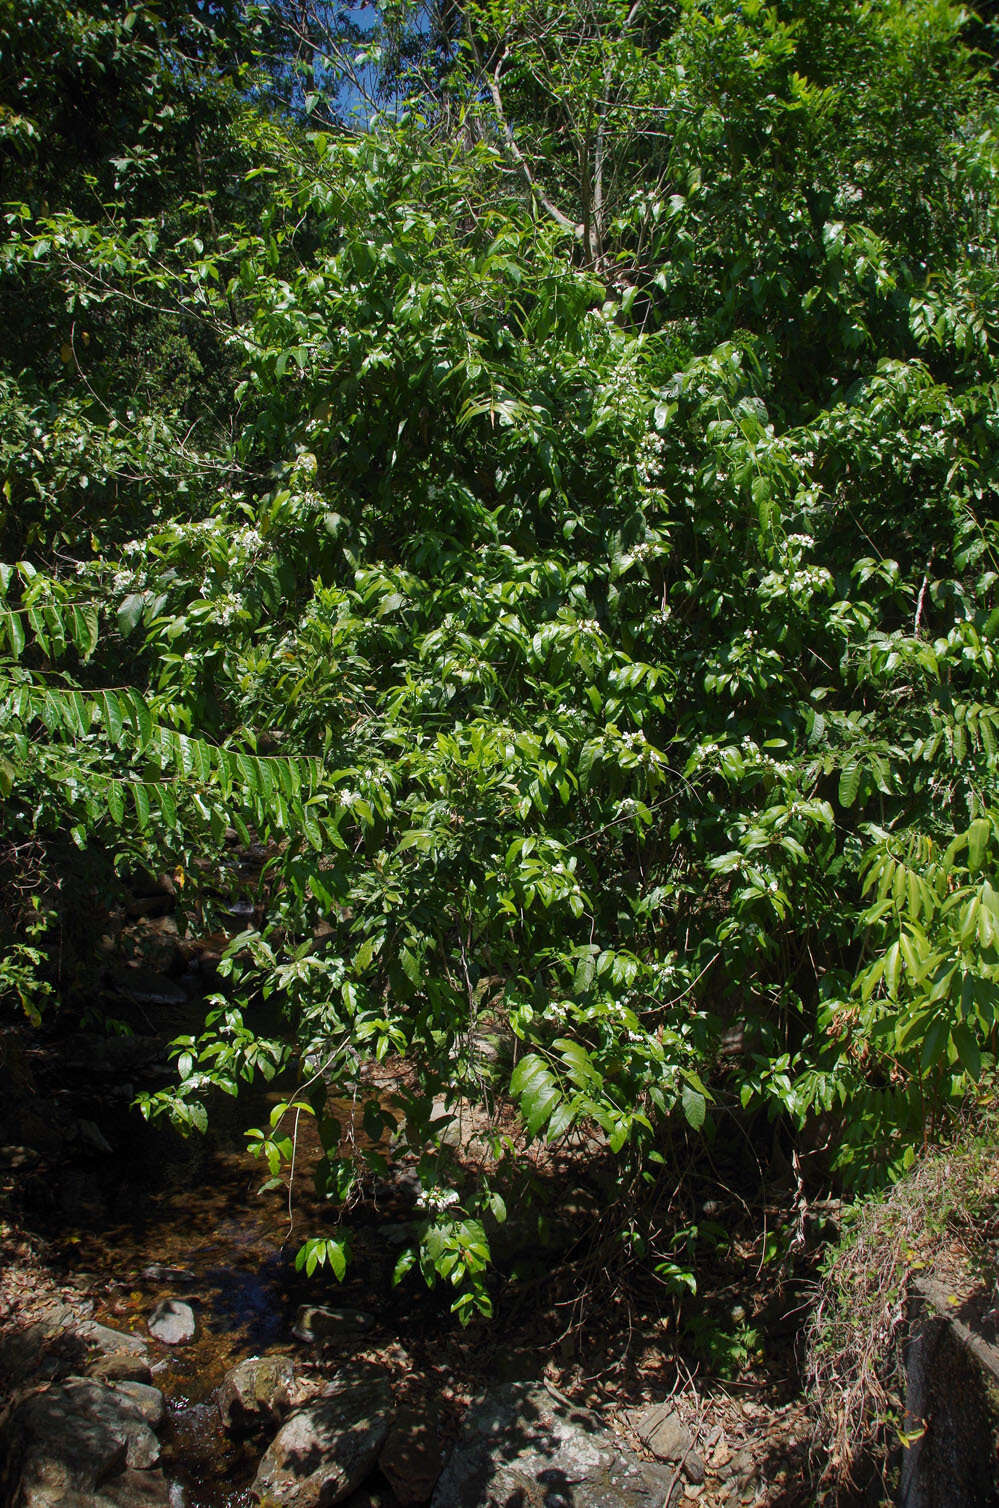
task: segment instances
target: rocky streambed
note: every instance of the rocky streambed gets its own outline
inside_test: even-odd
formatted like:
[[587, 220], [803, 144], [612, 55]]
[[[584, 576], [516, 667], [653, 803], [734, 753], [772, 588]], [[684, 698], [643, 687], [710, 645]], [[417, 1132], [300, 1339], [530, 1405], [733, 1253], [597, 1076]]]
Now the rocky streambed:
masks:
[[[170, 1365], [156, 1351], [193, 1342], [198, 1325], [191, 1306], [168, 1299], [148, 1318], [149, 1339], [93, 1321], [78, 1306], [58, 1301], [6, 1343], [5, 1365], [12, 1367], [11, 1345], [21, 1349], [20, 1366], [33, 1380], [13, 1394], [1, 1431], [4, 1500], [21, 1508], [174, 1508], [208, 1502], [318, 1508], [432, 1504], [431, 1508], [516, 1505], [520, 1508], [656, 1508], [703, 1494], [707, 1467], [673, 1407], [646, 1408], [637, 1427], [656, 1459], [644, 1458], [594, 1411], [576, 1404], [549, 1383], [525, 1381], [495, 1384], [471, 1407], [449, 1449], [443, 1446], [438, 1413], [398, 1402], [406, 1356], [347, 1356], [345, 1342], [369, 1330], [369, 1317], [354, 1311], [305, 1306], [297, 1327], [304, 1336], [336, 1335], [341, 1350], [335, 1365], [318, 1366], [292, 1353], [245, 1358], [228, 1370], [210, 1398], [195, 1406], [165, 1395]], [[744, 1501], [738, 1480], [727, 1501]]]
[[[806, 1422], [790, 1387], [769, 1387], [747, 1373], [744, 1386], [678, 1385], [668, 1334], [653, 1344], [635, 1338], [636, 1364], [587, 1382], [582, 1358], [558, 1343], [551, 1316], [507, 1313], [505, 1324], [458, 1332], [440, 1300], [415, 1288], [403, 1299], [392, 1293], [376, 1253], [380, 1241], [390, 1262], [396, 1249], [371, 1225], [368, 1250], [341, 1293], [300, 1279], [263, 1200], [241, 1210], [237, 1190], [259, 1176], [240, 1153], [216, 1153], [213, 1198], [204, 1206], [191, 1190], [185, 1213], [171, 1185], [151, 1202], [163, 1217], [107, 1230], [80, 1227], [43, 1241], [5, 1224], [0, 1365], [8, 1400], [3, 1432], [4, 1502], [25, 1508], [236, 1508], [349, 1504], [356, 1508], [426, 1504], [454, 1508], [516, 1503], [522, 1508], [655, 1508], [668, 1503], [800, 1505], [811, 1501], [804, 1451]], [[605, 1337], [616, 1350], [622, 1336], [610, 1314]], [[401, 1211], [382, 1211], [391, 1237]]]
[[624, 1298], [610, 1300], [583, 1331], [545, 1289], [559, 1239], [586, 1258], [586, 1229], [601, 1201], [599, 1155], [589, 1149], [576, 1185], [538, 1168], [535, 1181], [548, 1202], [546, 1239], [524, 1225], [515, 1255], [518, 1277], [494, 1322], [459, 1330], [449, 1313], [450, 1294], [428, 1293], [416, 1278], [394, 1290], [389, 1280], [401, 1246], [411, 1235], [417, 1180], [404, 1164], [394, 1167], [367, 1204], [350, 1212], [354, 1254], [344, 1284], [295, 1272], [293, 1255], [304, 1236], [330, 1227], [330, 1208], [308, 1190], [308, 1136], [303, 1141], [293, 1227], [281, 1192], [258, 1196], [262, 1170], [242, 1146], [242, 1121], [215, 1114], [212, 1136], [185, 1141], [139, 1121], [130, 1106], [137, 1088], [165, 1080], [164, 1042], [184, 1028], [191, 986], [170, 976], [133, 973], [128, 981], [132, 1036], [79, 1032], [56, 1040], [6, 1038], [0, 1058], [0, 1379], [3, 1388], [2, 1501], [16, 1508], [245, 1508], [249, 1505], [474, 1508], [491, 1503], [552, 1508], [658, 1508], [667, 1502], [797, 1508], [814, 1500], [806, 1463], [807, 1422], [797, 1395], [789, 1333], [800, 1299], [791, 1291], [775, 1293], [768, 1275], [721, 1274], [703, 1307], [731, 1318], [745, 1364], [722, 1383], [681, 1358], [675, 1307], [638, 1310]]

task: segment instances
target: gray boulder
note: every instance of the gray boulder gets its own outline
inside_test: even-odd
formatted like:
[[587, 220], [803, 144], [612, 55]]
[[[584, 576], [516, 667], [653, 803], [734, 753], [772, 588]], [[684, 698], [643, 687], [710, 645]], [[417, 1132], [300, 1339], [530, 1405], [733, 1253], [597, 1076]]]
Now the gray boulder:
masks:
[[151, 1384], [152, 1374], [146, 1353], [118, 1351], [102, 1354], [87, 1367], [88, 1375], [109, 1382], [117, 1382], [128, 1381], [145, 1384]]
[[642, 1462], [626, 1443], [606, 1429], [591, 1412], [558, 1402], [543, 1388], [531, 1383], [512, 1383], [494, 1389], [469, 1413], [463, 1434], [442, 1472], [432, 1499], [432, 1508], [579, 1508], [661, 1508], [673, 1477], [669, 1470]]
[[154, 1430], [160, 1429], [165, 1417], [165, 1404], [163, 1394], [160, 1390], [139, 1380], [123, 1379], [114, 1382], [111, 1390], [127, 1408], [134, 1410]]
[[191, 1306], [179, 1300], [167, 1299], [157, 1305], [150, 1316], [148, 1326], [150, 1333], [164, 1344], [173, 1345], [183, 1344], [193, 1340], [196, 1333], [196, 1319]]
[[62, 1385], [50, 1387], [29, 1397], [16, 1411], [11, 1423], [11, 1440], [19, 1458], [17, 1501], [24, 1508], [51, 1508], [72, 1503], [77, 1508], [169, 1508], [169, 1490], [162, 1472], [150, 1469], [158, 1462], [160, 1449], [157, 1437], [130, 1397], [91, 1378], [70, 1378]]
[[382, 1371], [371, 1364], [353, 1363], [342, 1370], [317, 1401], [291, 1416], [281, 1428], [262, 1459], [250, 1492], [259, 1500], [295, 1508], [330, 1508], [349, 1496], [374, 1468], [391, 1423], [393, 1409], [391, 1388]]
[[144, 1471], [158, 1463], [160, 1452], [159, 1442], [150, 1421], [151, 1416], [161, 1422], [164, 1410], [162, 1396], [157, 1389], [132, 1383], [118, 1383], [107, 1385], [92, 1378], [72, 1377], [59, 1389], [52, 1389], [49, 1394], [62, 1393], [65, 1401], [56, 1404], [58, 1409], [79, 1420], [93, 1421], [124, 1442], [125, 1465]]
[[217, 1402], [223, 1428], [233, 1432], [250, 1432], [266, 1424], [283, 1420], [290, 1413], [294, 1383], [294, 1363], [288, 1355], [246, 1358], [227, 1373], [220, 1387]]

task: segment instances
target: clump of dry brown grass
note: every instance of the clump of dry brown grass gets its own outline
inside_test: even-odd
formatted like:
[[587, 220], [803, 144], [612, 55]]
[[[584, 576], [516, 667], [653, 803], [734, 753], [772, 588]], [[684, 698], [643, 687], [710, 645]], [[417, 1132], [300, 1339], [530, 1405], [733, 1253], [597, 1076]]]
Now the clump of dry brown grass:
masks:
[[897, 1426], [902, 1416], [903, 1350], [908, 1331], [908, 1288], [913, 1273], [959, 1259], [977, 1266], [983, 1260], [995, 1267], [994, 1235], [999, 1221], [999, 1131], [993, 1123], [988, 1132], [924, 1154], [891, 1190], [855, 1205], [845, 1219], [842, 1236], [827, 1258], [819, 1286], [819, 1297], [808, 1330], [807, 1375], [817, 1419], [815, 1445], [823, 1460], [822, 1479], [831, 1489], [851, 1484], [861, 1461], [887, 1463], [898, 1438]]

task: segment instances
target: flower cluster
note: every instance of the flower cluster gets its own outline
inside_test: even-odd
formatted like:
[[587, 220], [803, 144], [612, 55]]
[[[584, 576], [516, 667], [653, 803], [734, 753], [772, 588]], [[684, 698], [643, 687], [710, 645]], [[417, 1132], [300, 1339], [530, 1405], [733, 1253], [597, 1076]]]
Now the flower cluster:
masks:
[[800, 567], [783, 572], [771, 570], [760, 582], [759, 593], [764, 600], [770, 601], [783, 596], [790, 596], [798, 605], [805, 605], [817, 594], [833, 591], [834, 583], [831, 573], [822, 566], [814, 565]]
[[647, 488], [653, 486], [661, 470], [662, 458], [666, 451], [666, 442], [663, 436], [651, 430], [644, 439], [635, 464], [635, 474], [640, 484]]
[[214, 610], [216, 622], [222, 626], [232, 625], [242, 610], [243, 606], [242, 599], [231, 592], [223, 596], [212, 600], [212, 606]]
[[765, 771], [781, 779], [790, 778], [795, 772], [795, 764], [791, 761], [779, 760], [763, 749], [753, 740], [744, 736], [738, 747], [746, 763], [761, 771]]
[[416, 1201], [417, 1207], [431, 1213], [441, 1213], [459, 1202], [459, 1195], [455, 1189], [444, 1187], [434, 1187], [427, 1189], [423, 1189]]
[[251, 526], [245, 526], [235, 531], [232, 537], [232, 542], [237, 549], [247, 552], [259, 549], [263, 543], [262, 537], [257, 529]]

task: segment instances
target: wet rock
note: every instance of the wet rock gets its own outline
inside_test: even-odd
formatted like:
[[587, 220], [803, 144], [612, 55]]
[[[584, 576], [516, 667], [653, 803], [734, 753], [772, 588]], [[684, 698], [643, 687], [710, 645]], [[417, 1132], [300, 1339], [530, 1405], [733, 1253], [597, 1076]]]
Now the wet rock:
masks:
[[138, 1004], [147, 1006], [178, 1007], [188, 1003], [188, 993], [173, 980], [165, 975], [141, 968], [123, 968], [113, 971], [113, 983], [117, 992]]
[[[144, 1363], [146, 1376], [137, 1376], [137, 1380], [148, 1380], [148, 1360], [145, 1343], [141, 1338], [106, 1327], [85, 1317], [78, 1308], [61, 1302], [48, 1304], [33, 1324], [0, 1337], [0, 1368], [20, 1374], [40, 1372], [51, 1377], [59, 1370], [65, 1375], [66, 1359], [71, 1356], [71, 1366], [92, 1372], [106, 1356], [132, 1356], [137, 1368]], [[61, 1364], [45, 1358], [50, 1353], [62, 1358]], [[88, 1352], [97, 1354], [88, 1362]]]
[[[160, 1454], [159, 1440], [145, 1415], [150, 1403], [146, 1400], [141, 1403], [125, 1390], [140, 1386], [136, 1384], [104, 1384], [91, 1378], [69, 1378], [62, 1388], [50, 1390], [66, 1394], [66, 1406], [78, 1417], [96, 1421], [125, 1444], [125, 1465], [142, 1471], [157, 1464]], [[162, 1418], [162, 1395], [159, 1395], [159, 1417]], [[148, 1388], [147, 1393], [157, 1393], [156, 1389]]]
[[442, 1469], [442, 1456], [436, 1428], [437, 1420], [430, 1412], [404, 1407], [397, 1412], [379, 1456], [379, 1468], [391, 1487], [401, 1508], [414, 1508], [429, 1501]]
[[144, 1353], [123, 1351], [114, 1351], [102, 1355], [87, 1368], [88, 1375], [108, 1382], [131, 1382], [150, 1385], [152, 1376], [148, 1360]]
[[496, 1388], [469, 1413], [463, 1436], [450, 1456], [432, 1499], [432, 1508], [468, 1508], [473, 1505], [516, 1502], [523, 1508], [660, 1508], [673, 1476], [665, 1468], [642, 1463], [630, 1448], [601, 1424], [591, 1412], [559, 1403], [538, 1385], [515, 1383]]
[[418, 1202], [423, 1196], [423, 1183], [416, 1169], [409, 1167], [391, 1167], [387, 1190], [389, 1194], [395, 1192]]
[[462, 1158], [484, 1159], [491, 1153], [491, 1128], [489, 1118], [482, 1109], [466, 1098], [449, 1100], [441, 1095], [433, 1099], [429, 1118], [431, 1135], [443, 1147], [448, 1147]]
[[225, 907], [225, 913], [231, 918], [241, 923], [245, 926], [251, 923], [257, 913], [257, 907], [253, 901], [244, 897], [238, 897], [230, 900]]
[[158, 1304], [150, 1316], [148, 1323], [149, 1331], [155, 1338], [168, 1345], [177, 1345], [186, 1343], [192, 1340], [196, 1333], [196, 1319], [191, 1306], [179, 1300], [167, 1299]]
[[147, 1354], [147, 1344], [143, 1338], [131, 1333], [117, 1330], [94, 1321], [86, 1320], [70, 1325], [87, 1345], [100, 1351], [107, 1355], [124, 1352], [145, 1358]]
[[197, 1281], [197, 1274], [190, 1270], [174, 1265], [162, 1263], [152, 1263], [142, 1268], [141, 1275], [146, 1281], [189, 1285]]
[[289, 1356], [270, 1356], [262, 1358], [253, 1357], [245, 1359], [227, 1373], [219, 1389], [218, 1408], [223, 1427], [233, 1432], [246, 1433], [275, 1421], [280, 1422], [290, 1412], [294, 1385], [294, 1364]]
[[648, 1409], [634, 1421], [637, 1434], [643, 1442], [662, 1461], [680, 1461], [690, 1449], [693, 1442], [691, 1433], [682, 1422], [678, 1414], [665, 1403]]
[[351, 1308], [332, 1308], [304, 1305], [299, 1308], [293, 1333], [297, 1339], [307, 1342], [321, 1343], [341, 1338], [345, 1336], [365, 1333], [374, 1326], [375, 1320], [371, 1314]]
[[101, 1037], [92, 1033], [77, 1033], [67, 1041], [64, 1051], [63, 1067], [67, 1076], [83, 1080], [91, 1091], [96, 1081], [100, 1081], [102, 1102], [117, 1089], [123, 1079], [161, 1073], [166, 1061], [163, 1039], [150, 1034], [113, 1037]]
[[64, 1172], [58, 1188], [58, 1207], [67, 1222], [73, 1224], [98, 1223], [106, 1217], [107, 1208], [100, 1184], [94, 1175], [80, 1167], [69, 1167]]
[[87, 1119], [81, 1119], [76, 1124], [76, 1133], [77, 1139], [90, 1149], [105, 1155], [113, 1155], [113, 1148], [95, 1122]]
[[132, 895], [138, 897], [175, 896], [177, 888], [175, 877], [165, 872], [161, 872], [155, 875], [146, 870], [137, 870], [128, 877], [128, 889]]
[[374, 1469], [392, 1419], [392, 1391], [382, 1371], [369, 1364], [354, 1363], [342, 1370], [317, 1401], [293, 1415], [285, 1422], [263, 1457], [250, 1492], [260, 1501], [274, 1502], [293, 1508], [330, 1508], [350, 1495]]
[[112, 1385], [112, 1390], [125, 1406], [132, 1409], [144, 1419], [151, 1429], [156, 1430], [162, 1425], [165, 1415], [165, 1404], [162, 1391], [148, 1384], [133, 1380], [120, 1380]]

